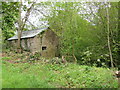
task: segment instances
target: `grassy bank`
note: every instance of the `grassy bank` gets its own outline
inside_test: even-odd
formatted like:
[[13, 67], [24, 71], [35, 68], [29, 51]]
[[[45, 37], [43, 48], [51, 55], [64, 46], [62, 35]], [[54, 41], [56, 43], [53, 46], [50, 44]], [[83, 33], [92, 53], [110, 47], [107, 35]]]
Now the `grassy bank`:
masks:
[[55, 64], [54, 65], [50, 64], [34, 63], [11, 63], [7, 61], [3, 60], [2, 65], [2, 82], [3, 88], [116, 88], [118, 87], [118, 83], [113, 74], [111, 70], [107, 68], [100, 68], [87, 66], [74, 64], [69, 63], [65, 65], [61, 65]]

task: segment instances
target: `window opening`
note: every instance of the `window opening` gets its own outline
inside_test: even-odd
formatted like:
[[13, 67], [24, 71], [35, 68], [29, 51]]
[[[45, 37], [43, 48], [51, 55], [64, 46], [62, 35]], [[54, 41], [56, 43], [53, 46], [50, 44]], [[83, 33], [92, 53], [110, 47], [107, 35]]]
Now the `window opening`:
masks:
[[42, 50], [46, 50], [48, 48], [46, 46], [42, 46]]

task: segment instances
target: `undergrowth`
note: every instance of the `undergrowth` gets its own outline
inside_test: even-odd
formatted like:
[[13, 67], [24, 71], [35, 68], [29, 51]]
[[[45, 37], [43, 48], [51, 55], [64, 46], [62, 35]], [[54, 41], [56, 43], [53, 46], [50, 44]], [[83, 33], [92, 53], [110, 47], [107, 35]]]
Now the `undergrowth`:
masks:
[[11, 63], [4, 60], [10, 58], [5, 57], [2, 62], [2, 87], [5, 88], [116, 88], [118, 87], [118, 83], [113, 74], [111, 70], [107, 68], [103, 68], [93, 67], [83, 65], [79, 65], [71, 63], [63, 64], [53, 64], [45, 63], [47, 64], [39, 63]]

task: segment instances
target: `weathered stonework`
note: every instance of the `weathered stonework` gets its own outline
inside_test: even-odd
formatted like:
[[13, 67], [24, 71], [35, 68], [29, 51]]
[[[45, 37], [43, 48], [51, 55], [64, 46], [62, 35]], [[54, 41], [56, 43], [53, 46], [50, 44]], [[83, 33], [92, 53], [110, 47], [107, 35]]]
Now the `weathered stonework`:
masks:
[[52, 57], [57, 56], [58, 44], [58, 38], [54, 32], [50, 30], [49, 30], [43, 34], [42, 41], [42, 47], [46, 47], [46, 50], [42, 50], [42, 51], [41, 55], [45, 57]]
[[[40, 33], [34, 37], [27, 38], [21, 39], [21, 46], [23, 50], [33, 52], [40, 52], [41, 56], [51, 58], [51, 57], [55, 57], [59, 55], [58, 53], [59, 53], [58, 47], [59, 43], [58, 37], [52, 30], [48, 29], [44, 31], [45, 32]], [[11, 45], [15, 47], [17, 47], [17, 40], [10, 40]]]

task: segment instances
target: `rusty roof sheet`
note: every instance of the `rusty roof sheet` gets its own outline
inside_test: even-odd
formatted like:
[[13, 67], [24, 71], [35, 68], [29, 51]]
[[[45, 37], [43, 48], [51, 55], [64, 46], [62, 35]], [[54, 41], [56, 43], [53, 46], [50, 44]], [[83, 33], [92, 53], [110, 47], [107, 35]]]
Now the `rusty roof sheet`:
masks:
[[[48, 29], [46, 28], [42, 28], [38, 29], [26, 31], [23, 31], [22, 34], [21, 38], [23, 39], [24, 38], [30, 38], [35, 36], [42, 32], [43, 31]], [[16, 35], [8, 39], [8, 40], [12, 40], [19, 39], [17, 37], [17, 33]]]

